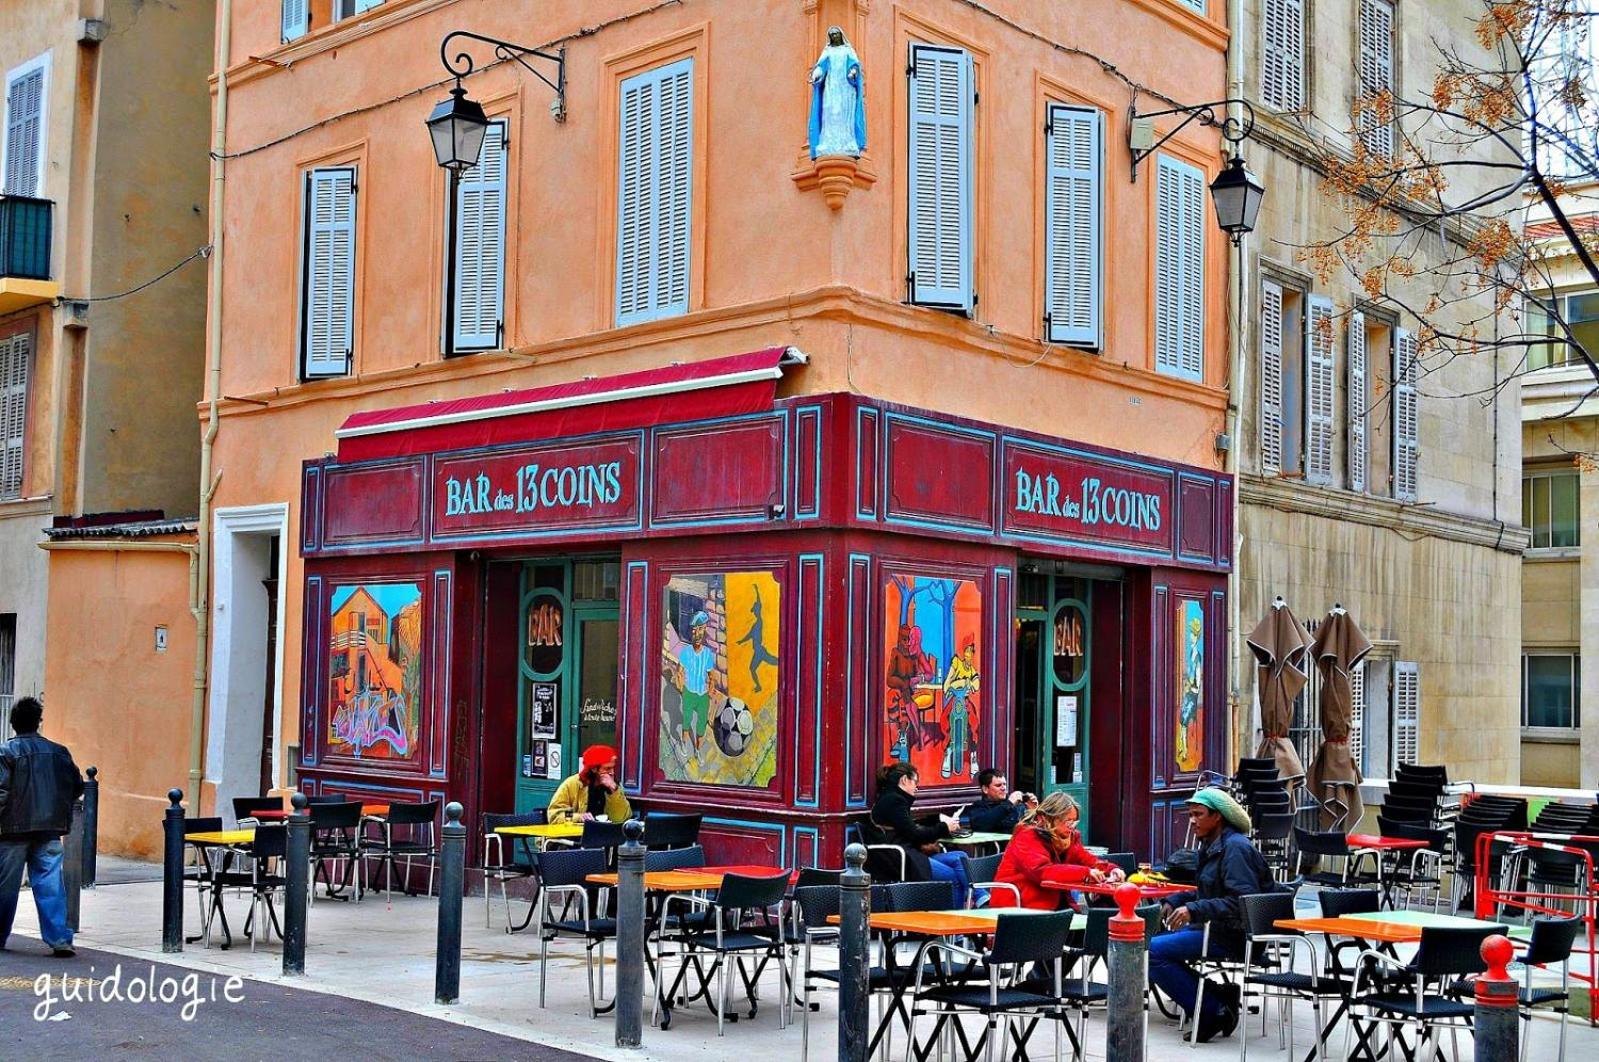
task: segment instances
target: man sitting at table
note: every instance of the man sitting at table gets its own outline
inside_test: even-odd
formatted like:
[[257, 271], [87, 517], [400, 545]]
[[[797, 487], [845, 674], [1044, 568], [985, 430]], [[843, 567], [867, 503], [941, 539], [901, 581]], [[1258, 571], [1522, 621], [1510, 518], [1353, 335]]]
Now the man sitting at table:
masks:
[[[1019, 891], [1021, 907], [1042, 910], [1053, 910], [1071, 906], [1069, 891], [1051, 885], [1116, 882], [1123, 879], [1123, 871], [1113, 864], [1096, 858], [1082, 845], [1078, 826], [1080, 811], [1072, 796], [1062, 791], [1049, 794], [1026, 816], [1014, 833], [996, 873], [996, 882], [1012, 884]], [[990, 893], [990, 907], [1010, 907], [1014, 902], [1010, 890], [994, 889]]]
[[[1187, 810], [1199, 848], [1196, 889], [1164, 898], [1163, 925], [1167, 931], [1155, 937], [1149, 947], [1149, 979], [1192, 1017], [1198, 993], [1199, 975], [1187, 964], [1203, 957], [1204, 924], [1211, 924], [1208, 958], [1242, 959], [1245, 941], [1241, 896], [1273, 892], [1278, 888], [1265, 861], [1249, 839], [1250, 817], [1243, 807], [1225, 790], [1209, 788], [1197, 791], [1188, 802]], [[1203, 1006], [1192, 1033], [1200, 1043], [1231, 1033], [1238, 1023], [1237, 993], [1222, 986], [1207, 986]]]
[[547, 818], [550, 823], [575, 823], [603, 818], [614, 823], [623, 823], [632, 816], [630, 804], [616, 779], [618, 757], [613, 747], [594, 745], [584, 750], [581, 757], [582, 767], [580, 772], [565, 779], [557, 789], [548, 807]]
[[1004, 773], [988, 767], [978, 773], [978, 782], [983, 796], [979, 802], [971, 806], [963, 817], [974, 832], [984, 832], [1010, 834], [1022, 821], [1028, 810], [1037, 806], [1036, 796], [1019, 791], [1010, 793], [1007, 779]]
[[941, 814], [936, 822], [922, 823], [914, 819], [911, 812], [917, 793], [919, 773], [911, 763], [901, 761], [884, 765], [877, 773], [878, 796], [870, 814], [871, 823], [884, 834], [887, 842], [901, 847], [905, 853], [905, 881], [945, 880], [953, 883], [955, 907], [965, 907], [970, 884], [965, 854], [944, 851], [938, 842], [953, 835], [958, 820]]

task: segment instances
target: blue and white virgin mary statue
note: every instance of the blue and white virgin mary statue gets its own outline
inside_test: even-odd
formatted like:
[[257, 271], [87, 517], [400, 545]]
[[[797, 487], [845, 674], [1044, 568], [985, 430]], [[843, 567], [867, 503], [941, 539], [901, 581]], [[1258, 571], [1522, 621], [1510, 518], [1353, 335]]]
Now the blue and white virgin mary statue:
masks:
[[866, 148], [866, 131], [863, 91], [863, 75], [858, 57], [838, 26], [831, 26], [828, 32], [828, 40], [809, 77], [813, 89], [809, 117], [809, 146], [811, 158], [829, 155], [860, 156]]

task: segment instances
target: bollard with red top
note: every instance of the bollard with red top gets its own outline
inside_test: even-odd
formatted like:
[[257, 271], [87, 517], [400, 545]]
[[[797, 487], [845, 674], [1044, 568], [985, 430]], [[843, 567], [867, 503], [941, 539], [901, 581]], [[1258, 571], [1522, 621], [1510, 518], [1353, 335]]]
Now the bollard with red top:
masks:
[[1481, 947], [1481, 954], [1488, 968], [1475, 982], [1474, 1057], [1480, 1062], [1514, 1062], [1518, 1054], [1519, 1015], [1518, 1006], [1519, 990], [1517, 982], [1508, 975], [1507, 968], [1514, 955], [1513, 947], [1509, 939], [1501, 934], [1487, 937]]
[[1146, 922], [1134, 912], [1141, 898], [1139, 887], [1128, 882], [1116, 890], [1114, 897], [1120, 911], [1109, 920], [1107, 1024], [1106, 1059], [1110, 1062], [1143, 1062], [1146, 1057], [1147, 1017], [1144, 1003], [1147, 981], [1147, 953]]

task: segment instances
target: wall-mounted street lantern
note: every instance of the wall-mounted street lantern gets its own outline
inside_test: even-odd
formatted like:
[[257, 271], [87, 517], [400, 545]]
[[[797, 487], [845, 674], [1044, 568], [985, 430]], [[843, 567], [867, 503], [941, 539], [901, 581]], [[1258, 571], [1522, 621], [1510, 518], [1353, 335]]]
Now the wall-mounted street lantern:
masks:
[[[551, 53], [467, 31], [457, 31], [447, 34], [440, 43], [440, 58], [445, 69], [456, 78], [448, 99], [438, 102], [426, 122], [438, 165], [449, 173], [449, 207], [447, 215], [447, 253], [444, 332], [444, 357], [454, 356], [457, 271], [457, 221], [460, 175], [478, 164], [489, 121], [481, 105], [467, 96], [462, 81], [477, 69], [471, 55], [463, 49], [450, 56], [450, 42], [459, 37], [493, 45], [496, 59], [514, 61], [556, 91], [550, 110], [557, 123], [566, 120], [564, 47]], [[529, 57], [556, 64], [554, 81], [527, 62]]]
[[[1232, 155], [1227, 166], [1209, 186], [1219, 226], [1237, 246], [1244, 235], [1254, 230], [1265, 189], [1264, 184], [1248, 169], [1240, 151], [1240, 144], [1251, 135], [1255, 124], [1254, 110], [1247, 100], [1229, 99], [1129, 116], [1129, 145], [1132, 155], [1132, 180], [1136, 183], [1139, 164], [1189, 124], [1197, 121], [1200, 125], [1218, 127]], [[1186, 117], [1157, 141], [1154, 134], [1154, 119], [1180, 114]], [[1219, 115], [1218, 109], [1237, 104], [1242, 112], [1242, 118]]]

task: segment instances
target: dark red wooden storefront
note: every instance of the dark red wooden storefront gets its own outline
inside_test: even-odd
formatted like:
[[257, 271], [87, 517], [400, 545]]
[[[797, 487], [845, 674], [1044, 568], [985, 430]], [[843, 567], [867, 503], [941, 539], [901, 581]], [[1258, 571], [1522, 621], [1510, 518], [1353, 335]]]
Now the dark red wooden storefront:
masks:
[[[897, 754], [919, 763], [927, 808], [972, 800], [976, 766], [998, 765], [1035, 789], [1066, 788], [1086, 801], [1092, 842], [1157, 856], [1181, 841], [1180, 801], [1203, 768], [1224, 769], [1228, 732], [1224, 641], [1232, 482], [1219, 474], [844, 394], [776, 398], [777, 381], [795, 360], [777, 349], [650, 373], [352, 417], [341, 432], [339, 456], [305, 465], [301, 549], [306, 560], [300, 785], [306, 792], [461, 800], [476, 843], [479, 815], [542, 798], [590, 737], [615, 735], [625, 788], [642, 807], [704, 812], [703, 838], [714, 861], [839, 864], [845, 823], [870, 805], [875, 767]], [[695, 753], [693, 713], [703, 695], [708, 717]], [[712, 674], [699, 693], [696, 660]]]

